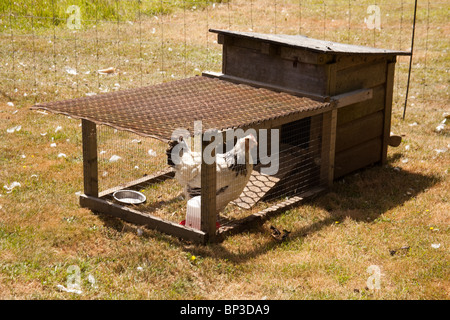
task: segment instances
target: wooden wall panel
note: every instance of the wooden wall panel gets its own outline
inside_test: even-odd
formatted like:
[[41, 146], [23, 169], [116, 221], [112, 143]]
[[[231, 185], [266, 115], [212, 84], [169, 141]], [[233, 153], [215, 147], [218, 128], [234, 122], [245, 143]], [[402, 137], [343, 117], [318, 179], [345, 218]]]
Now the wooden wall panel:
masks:
[[284, 87], [288, 89], [298, 90], [321, 95], [325, 94], [326, 88], [326, 82], [325, 65], [318, 65], [298, 62], [282, 59], [277, 55], [263, 54], [259, 51], [235, 46], [227, 46], [226, 49], [224, 68], [223, 73], [227, 75], [253, 80]]
[[381, 160], [381, 156], [382, 142], [381, 138], [377, 138], [354, 147], [343, 151], [336, 154], [335, 158], [334, 179], [339, 178], [360, 168], [362, 168], [378, 162]]
[[384, 115], [382, 111], [377, 112], [347, 123], [338, 127], [336, 134], [336, 152], [339, 152], [345, 150], [369, 140], [382, 136], [383, 132]]
[[375, 63], [370, 63], [344, 69], [337, 72], [336, 94], [346, 93], [351, 91], [366, 88], [372, 88], [382, 84], [386, 82], [386, 74], [387, 70], [386, 65], [386, 60], [382, 61], [378, 61]]
[[373, 95], [372, 99], [353, 104], [342, 108], [338, 109], [338, 116], [337, 123], [338, 127], [343, 125], [347, 123], [366, 116], [376, 112], [384, 110], [385, 94], [385, 89], [384, 84], [373, 88]]

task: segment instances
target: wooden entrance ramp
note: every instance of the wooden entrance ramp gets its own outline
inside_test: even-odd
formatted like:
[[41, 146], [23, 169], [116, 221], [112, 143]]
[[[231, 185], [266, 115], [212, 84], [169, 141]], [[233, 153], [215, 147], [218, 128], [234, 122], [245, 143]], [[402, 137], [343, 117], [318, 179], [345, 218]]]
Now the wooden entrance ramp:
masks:
[[239, 198], [231, 203], [245, 209], [249, 209], [251, 208], [262, 199], [269, 196], [283, 180], [286, 177], [292, 172], [305, 156], [304, 157], [305, 151], [299, 147], [283, 144], [280, 146], [278, 171], [272, 175], [261, 173], [262, 165], [256, 165], [253, 170], [248, 183], [241, 194]]

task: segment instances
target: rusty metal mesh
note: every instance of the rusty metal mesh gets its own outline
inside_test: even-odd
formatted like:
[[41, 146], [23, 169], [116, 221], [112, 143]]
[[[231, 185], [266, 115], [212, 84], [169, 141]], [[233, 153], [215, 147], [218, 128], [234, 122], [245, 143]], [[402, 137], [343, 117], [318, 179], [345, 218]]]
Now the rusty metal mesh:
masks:
[[326, 107], [330, 103], [314, 101], [308, 98], [298, 97], [284, 93], [279, 93], [269, 90], [202, 76], [188, 78], [156, 85], [80, 98], [35, 105], [32, 109], [42, 109], [55, 113], [64, 114], [72, 117], [90, 120], [96, 123], [110, 126], [117, 129], [130, 131], [145, 136], [149, 136], [165, 141], [169, 140], [174, 129], [181, 128], [194, 132], [194, 121], [201, 120], [203, 130], [214, 129], [221, 130], [231, 128], [247, 127], [257, 123], [302, 112]]

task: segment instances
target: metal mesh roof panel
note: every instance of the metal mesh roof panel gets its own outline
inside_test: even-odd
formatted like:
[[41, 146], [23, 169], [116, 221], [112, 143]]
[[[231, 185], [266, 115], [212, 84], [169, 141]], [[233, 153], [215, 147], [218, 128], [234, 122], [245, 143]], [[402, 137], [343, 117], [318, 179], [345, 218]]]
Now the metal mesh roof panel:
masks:
[[194, 121], [201, 120], [203, 131], [210, 129], [224, 130], [229, 128], [250, 127], [261, 122], [281, 117], [286, 117], [298, 113], [327, 107], [331, 103], [314, 101], [310, 99], [241, 84], [236, 84], [223, 80], [201, 76], [188, 78], [156, 85], [73, 99], [34, 105], [31, 109], [43, 109], [51, 112], [88, 120], [122, 130], [131, 131], [144, 136], [149, 136], [165, 141], [169, 140], [174, 130], [178, 128], [186, 129], [193, 133]]

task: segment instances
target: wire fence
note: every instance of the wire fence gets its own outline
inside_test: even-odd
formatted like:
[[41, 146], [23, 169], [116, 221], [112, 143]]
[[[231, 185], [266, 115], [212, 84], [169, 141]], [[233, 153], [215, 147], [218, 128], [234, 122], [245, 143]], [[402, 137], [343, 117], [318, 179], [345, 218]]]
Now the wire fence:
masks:
[[[65, 0], [61, 1], [25, 0], [21, 1], [5, 0], [0, 5], [0, 93], [9, 99], [31, 103], [89, 95], [158, 83], [200, 74], [205, 70], [221, 71], [221, 45], [217, 44], [217, 36], [209, 32], [209, 28], [282, 34], [300, 34], [319, 39], [381, 48], [410, 51], [414, 8], [414, 0], [369, 1], [339, 0], [329, 1], [307, 0], [231, 0], [227, 1], [193, 0], [156, 1], [148, 0]], [[445, 1], [419, 1], [418, 6], [410, 94], [410, 98], [438, 103], [438, 108], [445, 107], [448, 101], [448, 72], [450, 65], [444, 34], [448, 29], [449, 4]], [[394, 102], [397, 107], [403, 107], [410, 57], [399, 57], [397, 63]]]

